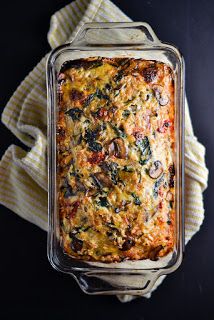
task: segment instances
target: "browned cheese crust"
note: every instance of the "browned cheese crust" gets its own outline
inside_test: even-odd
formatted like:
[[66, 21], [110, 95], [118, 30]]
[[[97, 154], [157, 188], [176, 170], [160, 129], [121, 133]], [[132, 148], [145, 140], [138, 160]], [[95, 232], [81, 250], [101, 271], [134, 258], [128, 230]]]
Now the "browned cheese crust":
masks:
[[58, 103], [57, 126], [57, 187], [61, 245], [65, 253], [78, 259], [105, 262], [118, 262], [126, 260], [134, 260], [147, 259], [156, 260], [173, 250], [175, 238], [175, 228], [174, 189], [175, 178], [174, 155], [174, 87], [173, 74], [169, 66], [160, 62], [129, 58], [111, 58], [96, 57], [71, 61], [64, 63], [58, 76]]

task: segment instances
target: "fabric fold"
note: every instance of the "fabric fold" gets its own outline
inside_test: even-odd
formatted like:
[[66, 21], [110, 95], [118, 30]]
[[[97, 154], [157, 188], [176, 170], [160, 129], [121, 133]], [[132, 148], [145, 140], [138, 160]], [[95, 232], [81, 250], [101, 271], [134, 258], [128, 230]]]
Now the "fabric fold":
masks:
[[25, 165], [25, 160], [28, 155], [26, 151], [17, 146], [11, 145], [7, 150], [1, 160], [0, 167], [0, 203], [4, 205], [11, 210], [16, 213], [21, 217], [32, 223], [37, 225], [44, 230], [47, 230], [47, 198], [44, 191], [35, 180], [35, 176], [32, 172], [32, 163], [30, 167]]

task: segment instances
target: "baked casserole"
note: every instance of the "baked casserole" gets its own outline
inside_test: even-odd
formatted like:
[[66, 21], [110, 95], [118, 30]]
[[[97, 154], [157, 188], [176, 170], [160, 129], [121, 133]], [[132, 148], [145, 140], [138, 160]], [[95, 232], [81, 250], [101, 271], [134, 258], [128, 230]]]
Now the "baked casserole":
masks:
[[130, 58], [115, 58], [94, 57], [68, 61], [63, 64], [58, 76], [57, 154], [57, 187], [58, 207], [60, 222], [60, 239], [64, 252], [70, 256], [87, 261], [112, 262], [120, 262], [126, 260], [139, 260], [146, 259], [155, 260], [166, 255], [173, 250], [175, 243], [175, 217], [174, 198], [175, 170], [174, 95], [174, 84], [173, 73], [170, 67], [162, 62]]

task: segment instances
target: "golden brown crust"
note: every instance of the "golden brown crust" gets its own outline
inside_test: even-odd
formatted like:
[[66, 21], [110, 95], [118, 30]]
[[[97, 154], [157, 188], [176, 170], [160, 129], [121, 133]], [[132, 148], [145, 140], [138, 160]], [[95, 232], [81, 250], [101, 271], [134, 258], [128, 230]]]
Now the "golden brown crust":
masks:
[[95, 261], [110, 262], [122, 261], [125, 259], [136, 260], [148, 258], [154, 260], [165, 255], [173, 249], [175, 229], [174, 194], [174, 180], [175, 176], [174, 159], [174, 84], [172, 70], [164, 63], [139, 59], [123, 58], [106, 58], [97, 57], [66, 62], [62, 67], [58, 77], [59, 107], [57, 127], [57, 157], [58, 201], [61, 226], [61, 241], [65, 252], [70, 255], [79, 259]]

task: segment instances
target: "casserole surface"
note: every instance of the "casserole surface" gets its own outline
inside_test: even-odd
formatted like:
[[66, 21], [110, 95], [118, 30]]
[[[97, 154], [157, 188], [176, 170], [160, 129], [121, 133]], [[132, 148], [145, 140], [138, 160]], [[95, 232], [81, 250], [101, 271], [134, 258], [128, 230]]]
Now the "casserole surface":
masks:
[[58, 202], [61, 230], [61, 243], [65, 252], [70, 255], [79, 259], [95, 261], [110, 262], [146, 259], [156, 260], [173, 250], [175, 238], [174, 181], [175, 177], [174, 158], [174, 86], [173, 73], [167, 65], [161, 62], [130, 58], [109, 58], [96, 57], [64, 62], [58, 77], [58, 104], [59, 108], [57, 126], [57, 170]]

